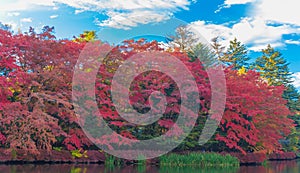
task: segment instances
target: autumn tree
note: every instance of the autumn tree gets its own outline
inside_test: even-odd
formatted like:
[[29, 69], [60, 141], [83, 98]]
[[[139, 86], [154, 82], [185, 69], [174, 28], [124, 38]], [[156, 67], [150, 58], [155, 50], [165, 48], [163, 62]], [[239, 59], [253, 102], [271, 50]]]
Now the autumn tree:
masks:
[[236, 149], [243, 152], [248, 151], [255, 151], [272, 152], [279, 151], [283, 148], [279, 142], [280, 139], [284, 139], [284, 137], [290, 133], [290, 129], [293, 125], [293, 121], [288, 118], [290, 111], [285, 105], [286, 101], [281, 97], [285, 87], [279, 86], [270, 86], [260, 78], [260, 74], [251, 70], [244, 74], [240, 74], [235, 70], [226, 69], [227, 87], [228, 88], [227, 95], [227, 99], [225, 113], [223, 118], [221, 121], [220, 130], [217, 134], [216, 139], [225, 142], [229, 148]]
[[[122, 119], [114, 107], [112, 100], [111, 90], [112, 80], [116, 71], [125, 61], [125, 60], [138, 53], [147, 52], [164, 52], [155, 41], [151, 42], [147, 42], [143, 39], [137, 41], [131, 40], [127, 40], [122, 44], [113, 48], [109, 55], [104, 60], [104, 64], [100, 67], [99, 76], [97, 80], [96, 87], [97, 100], [99, 104], [99, 109], [107, 122], [110, 123], [110, 127], [112, 128], [120, 134], [143, 140], [153, 138], [164, 134], [171, 128], [176, 125], [175, 122], [178, 117], [180, 112], [180, 108], [184, 109], [188, 111], [190, 108], [180, 104], [181, 100], [179, 88], [175, 82], [168, 75], [154, 70], [143, 73], [137, 76], [131, 84], [129, 90], [125, 88], [117, 94], [121, 95], [127, 92], [130, 92], [129, 100], [136, 112], [145, 113], [149, 111], [149, 96], [153, 93], [151, 92], [159, 91], [166, 97], [167, 105], [165, 112], [162, 112], [163, 116], [155, 123], [148, 125], [135, 125]], [[190, 79], [178, 72], [176, 76], [187, 84], [185, 90], [190, 92], [190, 94], [183, 97], [190, 97], [191, 102], [189, 106], [197, 104], [202, 104], [201, 108], [202, 118], [207, 116], [208, 104], [210, 98], [209, 87], [209, 83], [207, 79], [207, 75], [200, 61], [198, 60], [192, 61], [185, 52], [176, 51], [172, 52], [165, 52], [167, 54], [183, 62], [192, 73], [196, 79], [197, 86], [201, 92], [201, 97], [193, 97], [193, 90], [190, 91], [189, 85]], [[198, 144], [199, 130], [198, 128], [197, 130], [189, 135], [183, 144], [184, 148], [190, 148]], [[163, 100], [160, 95], [155, 95], [153, 99], [155, 104], [152, 111], [157, 112], [161, 111], [159, 106]], [[176, 133], [170, 135], [173, 136], [180, 135], [184, 129], [176, 128]], [[121, 80], [115, 81], [122, 89], [122, 78]], [[191, 123], [187, 122], [185, 126], [192, 127]], [[203, 127], [198, 121], [197, 127]], [[134, 68], [143, 68], [138, 66], [137, 66]]]
[[[61, 138], [66, 140], [69, 138], [76, 140], [72, 136], [71, 132], [78, 129], [76, 135], [79, 134], [79, 127], [75, 121], [76, 116], [71, 103], [72, 83], [72, 68], [75, 64], [81, 50], [85, 44], [78, 43], [68, 40], [57, 40], [53, 34], [53, 27], [44, 27], [42, 33], [37, 34], [32, 27], [27, 34], [12, 35], [8, 32], [2, 31], [0, 43], [10, 43], [3, 47], [6, 50], [1, 50], [1, 54], [6, 57], [1, 59], [6, 61], [2, 65], [3, 76], [0, 81], [8, 88], [3, 88], [6, 92], [1, 92], [7, 100], [5, 106], [3, 102], [1, 104], [2, 109], [1, 114], [2, 132], [6, 138], [5, 144], [7, 148], [23, 149], [33, 153], [38, 154], [40, 150], [45, 150], [52, 151], [52, 146], [56, 143], [64, 143], [58, 140]], [[86, 137], [81, 135], [78, 142], [90, 145]]]
[[7, 107], [11, 102], [11, 97], [13, 97], [14, 93], [14, 89], [17, 82], [19, 82], [19, 80], [15, 78], [17, 77], [19, 73], [20, 72], [18, 66], [16, 64], [16, 57], [20, 55], [20, 53], [19, 49], [14, 46], [15, 42], [11, 33], [5, 30], [0, 29], [0, 45], [1, 43], [0, 50], [0, 116], [1, 120], [0, 137], [0, 142], [1, 144], [5, 144], [7, 140], [7, 135], [4, 133], [6, 132], [5, 125], [5, 121], [4, 114]]

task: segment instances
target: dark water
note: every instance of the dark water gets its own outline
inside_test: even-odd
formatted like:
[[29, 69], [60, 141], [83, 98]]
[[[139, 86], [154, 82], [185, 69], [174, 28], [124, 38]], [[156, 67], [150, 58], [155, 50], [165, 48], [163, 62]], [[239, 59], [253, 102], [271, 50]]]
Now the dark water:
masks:
[[46, 165], [0, 165], [0, 173], [141, 173], [145, 172], [154, 173], [158, 172], [159, 173], [300, 173], [300, 160], [294, 160], [292, 161], [274, 161], [270, 162], [265, 166], [242, 166], [238, 168], [234, 168], [212, 169], [188, 168], [176, 168], [164, 167], [160, 168], [155, 166], [129, 166], [121, 168], [110, 168], [103, 165], [72, 165], [68, 164]]

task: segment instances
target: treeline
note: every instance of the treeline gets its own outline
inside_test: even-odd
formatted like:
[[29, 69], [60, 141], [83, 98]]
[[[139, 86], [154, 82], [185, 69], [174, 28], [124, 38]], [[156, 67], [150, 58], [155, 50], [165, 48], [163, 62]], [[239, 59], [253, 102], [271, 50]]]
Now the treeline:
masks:
[[[189, 41], [183, 41], [178, 33], [169, 39], [169, 49], [162, 48], [158, 42], [143, 39], [125, 41], [121, 44], [113, 47], [96, 39], [95, 32], [87, 31], [72, 40], [59, 40], [54, 36], [52, 27], [45, 27], [41, 33], [36, 33], [32, 28], [26, 33], [13, 34], [6, 30], [0, 30], [0, 124], [0, 147], [11, 150], [22, 149], [37, 154], [41, 150], [66, 149], [71, 151], [82, 150], [98, 149], [85, 135], [79, 125], [72, 101], [72, 79], [75, 65], [81, 52], [88, 42], [108, 46], [112, 49], [106, 56], [98, 73], [95, 87], [98, 107], [103, 117], [112, 129], [119, 134], [130, 139], [136, 139], [145, 140], [165, 134], [173, 125], [175, 130], [167, 135], [175, 138], [183, 133], [183, 129], [177, 127], [175, 123], [182, 108], [179, 88], [171, 77], [156, 71], [149, 71], [141, 74], [130, 84], [130, 102], [134, 109], [141, 113], [147, 113], [150, 108], [149, 96], [152, 96], [153, 111], [159, 112], [160, 106], [164, 99], [159, 95], [150, 95], [154, 91], [160, 91], [166, 98], [167, 106], [163, 116], [156, 122], [149, 125], [136, 125], [128, 122], [121, 117], [115, 109], [111, 94], [112, 79], [118, 68], [133, 55], [143, 52], [162, 52], [173, 56], [180, 60], [194, 76], [200, 96], [195, 98], [192, 90], [187, 89], [190, 105], [199, 104], [201, 109], [197, 114], [196, 125], [184, 141], [176, 150], [236, 151], [241, 152], [261, 152], [268, 153], [284, 151], [298, 151], [299, 127], [298, 121], [299, 101], [299, 94], [291, 82], [291, 74], [288, 69], [288, 65], [280, 53], [269, 46], [262, 51], [262, 56], [257, 58], [254, 63], [249, 63], [247, 48], [236, 39], [230, 42], [230, 47], [226, 50], [220, 45], [217, 38], [213, 42], [214, 51], [202, 44], [196, 42], [191, 33], [187, 31]], [[223, 65], [225, 69], [227, 93], [226, 107], [223, 118], [216, 132], [210, 141], [203, 146], [198, 145], [198, 141], [201, 131], [209, 113], [211, 94], [211, 89], [206, 69], [216, 65]], [[118, 149], [119, 145], [135, 145], [113, 135], [110, 137], [104, 136], [97, 140], [101, 146]], [[179, 75], [178, 78], [188, 85], [192, 80]], [[193, 124], [186, 122], [185, 126], [192, 126]], [[217, 58], [222, 64], [215, 63]], [[123, 91], [128, 93], [128, 88]], [[86, 70], [87, 75], [91, 72]], [[190, 109], [188, 105], [185, 109]]]

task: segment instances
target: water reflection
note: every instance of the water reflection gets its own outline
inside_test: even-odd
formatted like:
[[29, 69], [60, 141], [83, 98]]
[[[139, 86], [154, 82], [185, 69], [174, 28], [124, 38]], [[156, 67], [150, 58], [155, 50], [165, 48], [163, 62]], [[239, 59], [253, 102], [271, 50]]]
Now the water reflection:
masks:
[[204, 169], [187, 167], [183, 168], [173, 167], [160, 167], [147, 165], [147, 166], [142, 165], [138, 166], [128, 166], [120, 168], [114, 167], [107, 167], [103, 165], [92, 164], [90, 165], [73, 165], [69, 164], [39, 165], [0, 165], [0, 173], [145, 173], [143, 172], [150, 173], [300, 173], [300, 160], [293, 160], [291, 161], [274, 161], [270, 162], [265, 166], [242, 166], [239, 168], [233, 168], [211, 169]]
[[204, 169], [189, 167], [163, 167], [159, 169], [159, 173], [236, 173], [239, 168], [223, 168], [215, 169], [217, 168]]
[[237, 173], [254, 173], [252, 172], [259, 173], [299, 173], [300, 171], [300, 160], [293, 160], [291, 161], [274, 161], [268, 162], [266, 166], [257, 166], [241, 167]]

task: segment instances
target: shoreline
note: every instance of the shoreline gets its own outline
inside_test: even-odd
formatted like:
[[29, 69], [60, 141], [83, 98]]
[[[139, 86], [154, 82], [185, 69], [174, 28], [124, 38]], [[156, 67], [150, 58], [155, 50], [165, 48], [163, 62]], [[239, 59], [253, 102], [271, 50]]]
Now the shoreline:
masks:
[[[10, 165], [29, 164], [34, 164], [38, 165], [47, 164], [95, 164], [104, 165], [106, 158], [105, 153], [97, 150], [88, 150], [85, 157], [77, 157], [72, 156], [71, 152], [66, 150], [58, 151], [54, 150], [50, 152], [46, 151], [40, 151], [39, 155], [28, 154], [25, 150], [16, 150], [15, 155], [8, 151], [0, 148], [0, 164]], [[229, 153], [223, 152], [219, 153], [215, 152], [209, 152], [212, 153], [216, 153], [222, 155], [228, 154], [238, 158], [241, 166], [256, 165], [261, 165], [265, 160], [270, 161], [281, 161], [294, 160], [298, 158], [294, 152], [273, 153], [268, 155], [261, 153], [247, 153], [245, 156], [241, 153]], [[147, 164], [159, 165], [159, 159], [157, 158], [147, 160]], [[183, 155], [190, 153], [201, 153], [200, 152], [193, 152], [170, 152], [173, 153]], [[124, 162], [128, 165], [136, 164], [136, 161], [127, 160]]]

